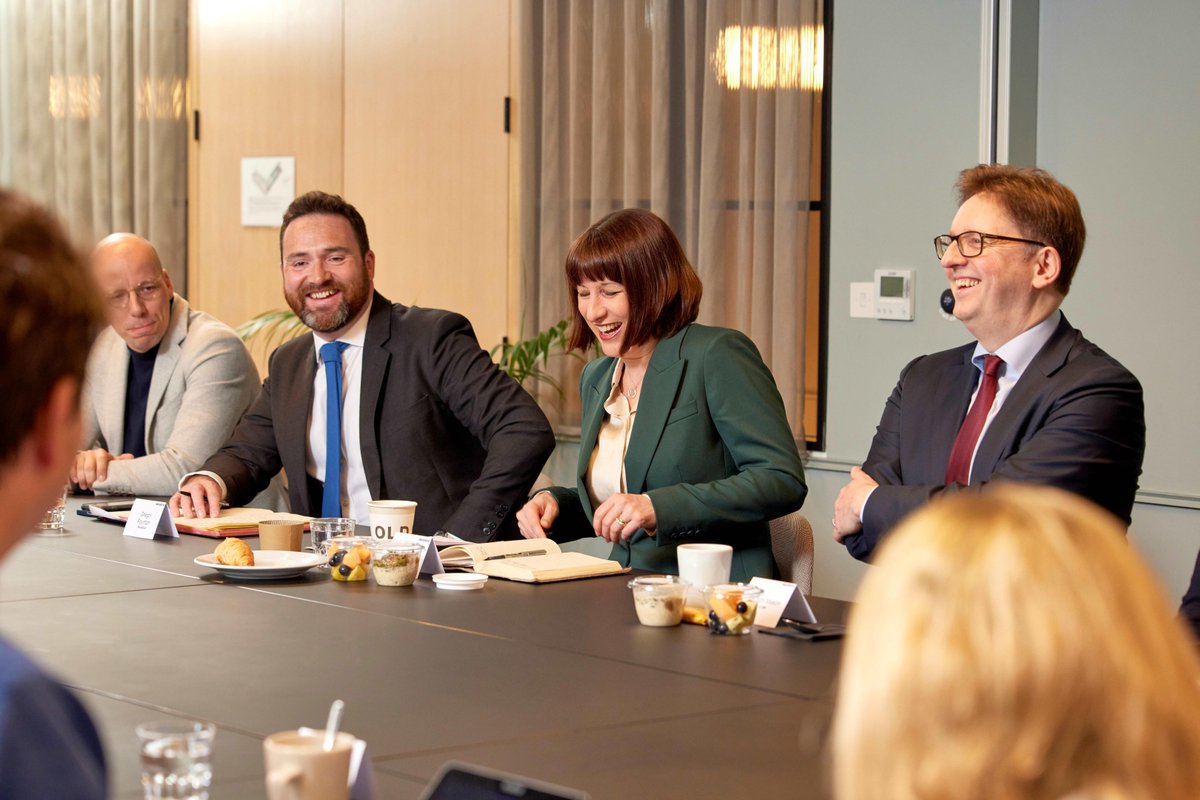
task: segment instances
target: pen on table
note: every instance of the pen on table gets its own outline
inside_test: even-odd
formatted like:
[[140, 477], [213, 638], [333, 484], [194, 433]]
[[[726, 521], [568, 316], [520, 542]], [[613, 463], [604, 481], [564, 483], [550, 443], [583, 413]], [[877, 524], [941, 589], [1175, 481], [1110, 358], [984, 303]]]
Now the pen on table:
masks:
[[532, 550], [513, 553], [490, 556], [483, 559], [485, 561], [531, 556], [543, 555], [546, 553], [541, 550]]

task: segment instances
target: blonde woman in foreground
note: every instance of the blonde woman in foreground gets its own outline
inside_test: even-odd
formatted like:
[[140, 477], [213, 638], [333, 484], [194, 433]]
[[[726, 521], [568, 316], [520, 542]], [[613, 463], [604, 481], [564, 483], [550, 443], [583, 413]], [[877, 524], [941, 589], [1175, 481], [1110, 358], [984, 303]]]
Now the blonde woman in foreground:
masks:
[[1076, 496], [1051, 488], [1005, 485], [977, 494], [952, 496], [913, 515], [895, 531], [863, 584], [852, 613], [840, 681], [833, 739], [835, 789], [838, 800], [936, 800], [952, 798], [1034, 800], [1180, 799], [1200, 797], [1200, 665], [1193, 645], [1149, 571], [1126, 543], [1124, 527], [1114, 517]]

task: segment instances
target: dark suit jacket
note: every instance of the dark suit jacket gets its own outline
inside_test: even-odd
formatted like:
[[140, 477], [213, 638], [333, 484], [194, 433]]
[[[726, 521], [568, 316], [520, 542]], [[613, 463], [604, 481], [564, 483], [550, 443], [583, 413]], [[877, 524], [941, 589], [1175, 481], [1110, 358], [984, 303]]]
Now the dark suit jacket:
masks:
[[[395, 305], [375, 292], [366, 333], [361, 376], [360, 437], [364, 467], [372, 498], [416, 500], [418, 530], [427, 534], [443, 528], [470, 540], [484, 541], [515, 533], [514, 509], [520, 505], [554, 446], [554, 436], [544, 415], [527, 392], [498, 370], [479, 346], [468, 320], [452, 312]], [[279, 347], [271, 356], [268, 376], [258, 398], [240, 421], [230, 441], [202, 467], [224, 478], [231, 504], [240, 505], [259, 492], [282, 466], [288, 476], [291, 507], [297, 514], [320, 515], [320, 482], [306, 477], [307, 433], [317, 366], [311, 337], [303, 336]]]
[[1186, 623], [1200, 641], [1200, 552], [1198, 555], [1189, 587], [1182, 600], [1180, 613]]
[[[677, 574], [676, 547], [685, 542], [723, 542], [735, 547], [731, 576], [734, 581], [775, 574], [767, 521], [800, 508], [807, 493], [801, 462], [774, 379], [751, 341], [738, 331], [692, 324], [658, 343], [648, 366], [625, 461], [627, 492], [649, 494], [658, 520], [654, 538], [639, 530], [625, 543], [614, 546], [612, 557], [627, 566]], [[609, 395], [616, 358], [600, 358], [588, 364], [581, 377], [582, 425], [576, 489], [552, 489], [561, 507], [554, 529], [553, 538], [563, 541], [594, 535], [591, 521], [594, 511], [585, 487], [586, 471], [605, 413], [602, 405]]]
[[[997, 479], [1051, 485], [1074, 492], [1106, 508], [1128, 525], [1145, 447], [1145, 428], [1142, 390], [1138, 380], [1117, 361], [1083, 337], [1063, 316], [1054, 332], [1015, 385], [980, 442], [972, 469], [971, 488]], [[863, 469], [881, 485], [871, 494], [865, 508], [862, 533], [845, 539], [848, 550], [856, 557], [868, 561], [881, 539], [902, 517], [941, 493], [962, 490], [962, 485], [943, 486], [947, 462], [980, 372], [971, 362], [973, 344], [915, 359], [905, 367], [888, 401]]]

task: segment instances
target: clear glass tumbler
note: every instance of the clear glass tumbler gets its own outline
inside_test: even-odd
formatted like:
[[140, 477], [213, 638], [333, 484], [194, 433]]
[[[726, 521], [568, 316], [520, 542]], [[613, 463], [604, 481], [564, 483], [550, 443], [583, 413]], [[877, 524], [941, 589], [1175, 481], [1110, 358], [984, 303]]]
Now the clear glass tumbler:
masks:
[[324, 556], [328, 540], [338, 536], [352, 536], [355, 532], [356, 520], [349, 518], [317, 518], [311, 520], [309, 525], [310, 531], [310, 550]]
[[42, 519], [37, 526], [44, 535], [60, 535], [64, 533], [65, 521], [65, 502], [70, 487], [65, 484], [62, 490], [53, 503], [45, 512]]
[[159, 721], [138, 725], [136, 731], [141, 743], [142, 783], [146, 800], [156, 800], [160, 798], [185, 798], [189, 800], [208, 800], [212, 774], [211, 758], [215, 726], [209, 723], [194, 721]]

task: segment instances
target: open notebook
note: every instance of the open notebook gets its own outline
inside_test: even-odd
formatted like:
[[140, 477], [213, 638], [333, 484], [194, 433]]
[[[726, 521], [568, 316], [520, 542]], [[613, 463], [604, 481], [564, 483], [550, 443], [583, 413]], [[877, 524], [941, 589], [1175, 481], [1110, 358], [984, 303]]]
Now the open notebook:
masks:
[[544, 583], [624, 573], [630, 571], [618, 562], [575, 552], [563, 552], [553, 540], [537, 539], [456, 545], [440, 550], [440, 556], [443, 566], [449, 569], [462, 569], [509, 580], [532, 583]]
[[[178, 532], [215, 538], [222, 538], [232, 536], [253, 536], [258, 534], [258, 522], [269, 519], [279, 519], [303, 522], [307, 525], [311, 518], [300, 515], [257, 508], [239, 508], [224, 508], [216, 518], [195, 518], [173, 517]], [[104, 505], [116, 505], [104, 503], [91, 503], [88, 509], [90, 515], [102, 519], [124, 523], [130, 515], [130, 508], [105, 509]]]

